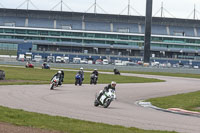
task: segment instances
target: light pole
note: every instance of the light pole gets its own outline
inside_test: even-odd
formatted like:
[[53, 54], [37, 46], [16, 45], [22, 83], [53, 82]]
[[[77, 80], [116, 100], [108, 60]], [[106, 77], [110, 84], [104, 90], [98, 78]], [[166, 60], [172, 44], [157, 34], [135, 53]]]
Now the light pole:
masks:
[[153, 0], [146, 0], [146, 11], [145, 26], [145, 33], [144, 48], [144, 63], [148, 65], [149, 65], [150, 59], [150, 50], [151, 36], [151, 32], [152, 16], [152, 8]]

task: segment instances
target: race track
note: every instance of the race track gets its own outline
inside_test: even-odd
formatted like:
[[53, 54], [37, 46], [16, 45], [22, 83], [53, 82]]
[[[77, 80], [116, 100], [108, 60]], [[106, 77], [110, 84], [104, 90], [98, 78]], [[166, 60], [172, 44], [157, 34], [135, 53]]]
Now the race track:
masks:
[[117, 96], [117, 100], [111, 103], [110, 107], [106, 109], [99, 107], [94, 107], [93, 105], [95, 94], [105, 86], [105, 84], [93, 85], [83, 84], [83, 86], [65, 85], [59, 87], [54, 90], [49, 90], [49, 85], [20, 85], [4, 86], [0, 86], [0, 105], [1, 105], [13, 108], [22, 109], [27, 111], [43, 113], [52, 115], [56, 115], [79, 119], [116, 125], [122, 125], [128, 127], [135, 127], [144, 129], [165, 130], [181, 132], [188, 133], [200, 133], [200, 118], [196, 117], [189, 116], [160, 111], [149, 108], [144, 108], [137, 105], [134, 103], [138, 100], [146, 99], [154, 97], [165, 96], [180, 93], [190, 92], [193, 91], [200, 90], [200, 80], [198, 79], [181, 78], [158, 76], [145, 75], [129, 74], [124, 74], [122, 75], [136, 76], [156, 78], [166, 80], [166, 82], [156, 83], [149, 83], [121, 84], [117, 84], [117, 88], [116, 90]]

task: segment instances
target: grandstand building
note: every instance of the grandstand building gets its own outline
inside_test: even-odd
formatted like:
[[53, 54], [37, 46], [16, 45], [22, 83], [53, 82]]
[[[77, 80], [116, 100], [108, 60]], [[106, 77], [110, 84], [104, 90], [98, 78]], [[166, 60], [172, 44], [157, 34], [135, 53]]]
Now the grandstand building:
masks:
[[[116, 15], [73, 12], [49, 11], [14, 9], [4, 9], [0, 8], [0, 49], [13, 50], [18, 50], [18, 53], [28, 50], [34, 53], [40, 53], [46, 56], [49, 54], [60, 53], [64, 53], [68, 54], [72, 53], [87, 54], [110, 55], [127, 56], [143, 56], [144, 47], [145, 17], [141, 16]], [[151, 51], [152, 57], [172, 58], [181, 59], [192, 59], [196, 60], [200, 59], [200, 21], [198, 20], [181, 19], [173, 18], [166, 18], [152, 17], [152, 28]], [[28, 48], [25, 48], [27, 44]]]

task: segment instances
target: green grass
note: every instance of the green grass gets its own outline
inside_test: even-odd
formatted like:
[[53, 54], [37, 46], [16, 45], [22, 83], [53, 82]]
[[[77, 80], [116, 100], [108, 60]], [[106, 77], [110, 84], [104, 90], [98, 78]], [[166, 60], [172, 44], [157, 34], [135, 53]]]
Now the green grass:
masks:
[[121, 126], [104, 124], [102, 123], [98, 123], [80, 120], [57, 116], [51, 116], [43, 114], [27, 112], [22, 110], [12, 109], [5, 107], [1, 107], [0, 105], [0, 121], [20, 126], [25, 126], [38, 128], [52, 130], [60, 131], [70, 133], [105, 133], [103, 132], [110, 133], [176, 133], [174, 132], [162, 131], [148, 130], [144, 130], [131, 127], [132, 128], [128, 128]]
[[200, 74], [195, 74], [181, 73], [173, 73], [159, 72], [133, 72], [131, 73], [142, 74], [154, 75], [165, 76], [179, 77], [192, 78], [200, 78]]
[[[200, 78], [200, 74], [196, 74], [184, 73], [177, 73], [163, 72], [149, 72], [135, 71], [119, 71], [122, 73], [126, 73], [141, 74], [151, 75], [166, 76], [178, 77], [193, 78]], [[98, 70], [100, 71], [113, 72], [112, 70]]]
[[[122, 73], [126, 73], [141, 74], [151, 75], [166, 76], [178, 77], [193, 78], [200, 78], [200, 74], [196, 74], [184, 73], [177, 73], [163, 72], [150, 72], [136, 71], [119, 71]], [[102, 72], [114, 72], [111, 70], [104, 70], [100, 69], [97, 71]], [[92, 69], [86, 69], [92, 71], [94, 70]], [[70, 69], [75, 69], [73, 68], [67, 68]], [[59, 68], [62, 69], [66, 69], [64, 68]], [[77, 70], [79, 70], [78, 68]]]
[[172, 108], [179, 108], [193, 111], [197, 111], [200, 112], [200, 109], [197, 109], [197, 107], [200, 107], [200, 91], [196, 91], [198, 92], [194, 92], [188, 93], [180, 94], [164, 97], [154, 98], [146, 100], [147, 101], [149, 101], [154, 105], [158, 107], [165, 108], [163, 109]]
[[[23, 68], [9, 67], [5, 67], [1, 66], [0, 69], [0, 70], [4, 70], [6, 74], [6, 80], [8, 80], [7, 82], [0, 82], [0, 85], [5, 85], [18, 84], [22, 85], [23, 84], [48, 84], [53, 75], [58, 71], [53, 70], [41, 69]], [[129, 76], [111, 75], [105, 74], [99, 74], [99, 78], [98, 83], [104, 83], [106, 84], [112, 82], [110, 81], [115, 81], [118, 83], [138, 83], [157, 82], [163, 82], [163, 80], [154, 79], [148, 78], [135, 77]], [[65, 71], [64, 85], [65, 84], [73, 84], [75, 80], [74, 77], [77, 72], [71, 71]], [[89, 84], [90, 78], [90, 73], [85, 73], [84, 85], [85, 84]], [[21, 80], [23, 81], [13, 81], [9, 82], [9, 80]]]

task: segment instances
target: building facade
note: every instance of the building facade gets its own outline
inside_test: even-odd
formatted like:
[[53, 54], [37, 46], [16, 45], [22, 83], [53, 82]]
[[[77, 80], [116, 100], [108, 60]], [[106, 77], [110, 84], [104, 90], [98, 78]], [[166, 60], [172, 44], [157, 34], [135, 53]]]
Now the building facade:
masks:
[[[141, 16], [112, 15], [108, 14], [100, 14], [86, 13], [70, 12], [48, 11], [25, 10], [13, 9], [0, 9], [0, 49], [5, 50], [18, 50], [18, 44], [32, 44], [30, 51], [41, 53], [42, 52], [49, 53], [77, 53], [105, 55], [132, 56], [143, 56], [144, 52], [144, 41], [145, 17]], [[152, 18], [151, 57], [179, 59], [187, 59], [200, 60], [200, 20], [194, 20], [170, 18]]]

